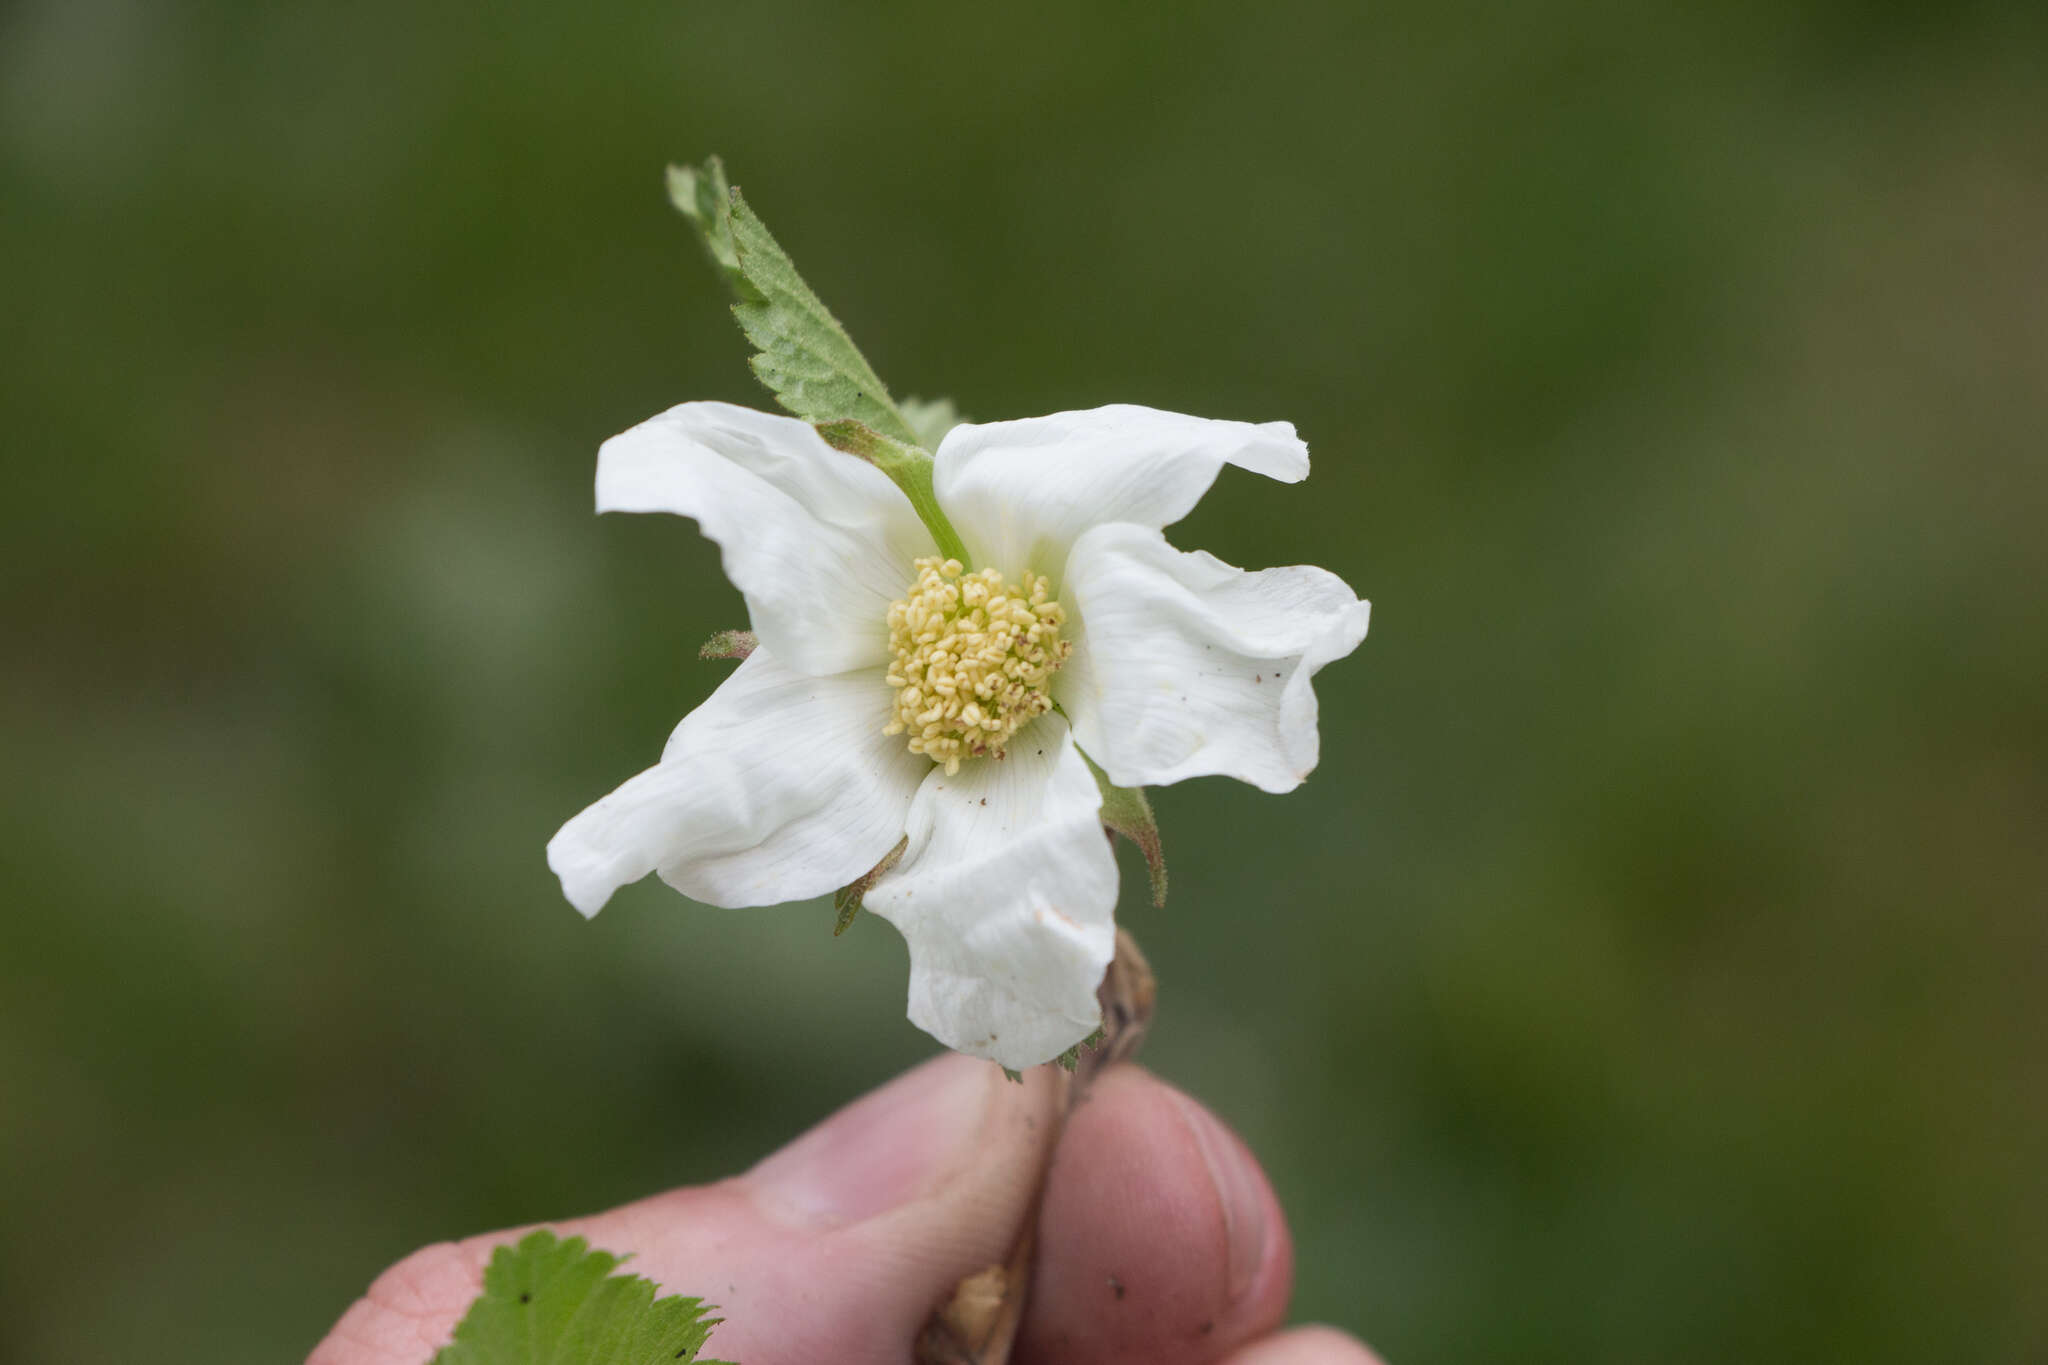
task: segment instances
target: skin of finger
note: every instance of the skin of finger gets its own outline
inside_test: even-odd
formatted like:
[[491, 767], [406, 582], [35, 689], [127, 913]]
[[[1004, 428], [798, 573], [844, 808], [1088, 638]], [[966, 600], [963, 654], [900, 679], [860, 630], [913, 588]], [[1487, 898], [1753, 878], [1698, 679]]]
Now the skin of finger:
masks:
[[[984, 1081], [985, 1114], [972, 1142], [917, 1198], [848, 1226], [805, 1225], [754, 1172], [708, 1186], [680, 1189], [591, 1217], [545, 1225], [565, 1236], [583, 1236], [595, 1247], [632, 1256], [626, 1270], [654, 1281], [663, 1293], [695, 1295], [715, 1304], [725, 1321], [713, 1334], [707, 1353], [756, 1365], [833, 1360], [848, 1365], [900, 1365], [929, 1312], [961, 1278], [1006, 1258], [1033, 1195], [1063, 1097], [1062, 1079], [1045, 1067], [1012, 1084], [991, 1064], [949, 1055], [925, 1065], [957, 1068]], [[447, 1339], [477, 1293], [491, 1252], [533, 1229], [519, 1228], [427, 1248], [386, 1271], [314, 1352], [307, 1365], [423, 1365]]]
[[1264, 1338], [1240, 1349], [1228, 1357], [1224, 1365], [1384, 1365], [1380, 1358], [1355, 1338], [1334, 1328], [1317, 1325], [1293, 1329]]
[[[1278, 1202], [1248, 1149], [1192, 1100], [1133, 1066], [1106, 1073], [1070, 1118], [1054, 1158], [1040, 1215], [1040, 1255], [1016, 1359], [1019, 1365], [1166, 1365], [1205, 1365], [1272, 1331], [1284, 1318], [1292, 1287], [1293, 1249]], [[1263, 1253], [1239, 1294], [1231, 1294], [1229, 1212], [1210, 1167], [1217, 1160], [1241, 1163], [1233, 1173], [1263, 1226]]]

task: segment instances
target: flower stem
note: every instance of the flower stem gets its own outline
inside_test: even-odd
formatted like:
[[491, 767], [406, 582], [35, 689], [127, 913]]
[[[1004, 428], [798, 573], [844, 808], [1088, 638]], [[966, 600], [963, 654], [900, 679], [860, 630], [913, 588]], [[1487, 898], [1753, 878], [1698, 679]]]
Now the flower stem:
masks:
[[886, 474], [905, 493], [942, 554], [972, 569], [964, 543], [938, 504], [933, 485], [933, 456], [916, 446], [905, 444], [852, 419], [815, 424], [820, 436], [834, 448], [863, 458]]

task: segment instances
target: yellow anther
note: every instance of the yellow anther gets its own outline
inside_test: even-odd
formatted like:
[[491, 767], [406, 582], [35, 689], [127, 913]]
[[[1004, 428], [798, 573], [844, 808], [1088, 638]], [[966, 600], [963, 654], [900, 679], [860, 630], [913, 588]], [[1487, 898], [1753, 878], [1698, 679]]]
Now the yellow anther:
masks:
[[966, 572], [959, 560], [930, 557], [915, 561], [917, 576], [903, 599], [891, 605], [888, 616], [894, 659], [886, 679], [896, 692], [892, 718], [884, 734], [909, 733], [908, 748], [944, 765], [949, 776], [970, 756], [1004, 757], [1004, 745], [1026, 722], [1052, 708], [1049, 679], [1071, 653], [1071, 643], [1058, 639], [1066, 615], [1043, 577], [1026, 571], [1013, 589], [995, 569]]

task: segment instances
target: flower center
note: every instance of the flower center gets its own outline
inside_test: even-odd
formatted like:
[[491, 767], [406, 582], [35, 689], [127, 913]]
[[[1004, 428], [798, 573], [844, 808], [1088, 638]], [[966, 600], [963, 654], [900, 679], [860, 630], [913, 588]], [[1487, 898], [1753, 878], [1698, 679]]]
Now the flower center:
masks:
[[1065, 609], [1050, 597], [1046, 578], [1026, 571], [1013, 589], [996, 569], [967, 572], [959, 560], [930, 557], [915, 560], [917, 576], [903, 599], [892, 604], [887, 615], [894, 658], [887, 680], [895, 690], [893, 716], [884, 734], [907, 733], [910, 752], [926, 755], [954, 775], [966, 756], [1004, 757], [1006, 743], [1024, 723], [1052, 708], [1048, 684], [1073, 647], [1059, 639]]

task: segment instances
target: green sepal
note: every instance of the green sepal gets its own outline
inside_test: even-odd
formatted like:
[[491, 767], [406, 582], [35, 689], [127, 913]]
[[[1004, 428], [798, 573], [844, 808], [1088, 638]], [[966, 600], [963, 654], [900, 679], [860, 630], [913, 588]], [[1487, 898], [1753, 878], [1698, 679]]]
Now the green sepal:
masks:
[[1070, 1073], [1076, 1071], [1082, 1051], [1091, 1051], [1102, 1044], [1106, 1037], [1105, 1029], [1099, 1025], [1096, 1030], [1080, 1042], [1070, 1047], [1055, 1059], [1056, 1063]]
[[892, 479], [906, 495], [944, 555], [971, 567], [963, 541], [937, 502], [933, 482], [933, 456], [917, 446], [898, 441], [858, 421], [842, 420], [817, 424], [816, 429], [829, 446], [869, 461]]
[[758, 638], [752, 631], [735, 629], [717, 632], [700, 647], [698, 657], [703, 660], [733, 660], [744, 661], [759, 646]]
[[852, 923], [862, 907], [865, 895], [871, 890], [877, 881], [900, 861], [907, 849], [908, 839], [907, 833], [872, 869], [834, 894], [834, 906], [836, 914], [834, 937], [843, 934]]
[[1022, 1084], [1023, 1076], [1021, 1072], [1003, 1065], [1001, 1068], [1006, 1080], [1015, 1083]]
[[1163, 907], [1166, 900], [1168, 878], [1160, 830], [1143, 788], [1124, 788], [1113, 785], [1101, 768], [1083, 754], [1103, 800], [1099, 818], [1106, 828], [1132, 842], [1144, 856], [1150, 877], [1153, 905]]
[[612, 1274], [624, 1258], [602, 1251], [591, 1251], [582, 1237], [561, 1240], [543, 1229], [530, 1234], [515, 1246], [498, 1247], [485, 1271], [483, 1292], [472, 1302], [449, 1343], [433, 1357], [432, 1365], [529, 1365], [536, 1360], [565, 1365], [690, 1365], [721, 1318], [706, 1318], [707, 1306], [696, 1298], [677, 1296], [657, 1298], [655, 1285], [642, 1277]]

